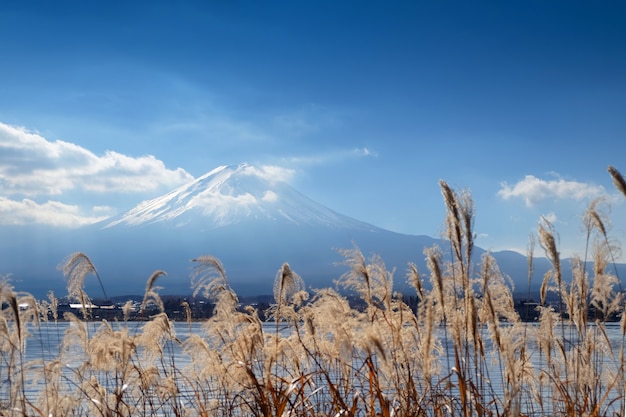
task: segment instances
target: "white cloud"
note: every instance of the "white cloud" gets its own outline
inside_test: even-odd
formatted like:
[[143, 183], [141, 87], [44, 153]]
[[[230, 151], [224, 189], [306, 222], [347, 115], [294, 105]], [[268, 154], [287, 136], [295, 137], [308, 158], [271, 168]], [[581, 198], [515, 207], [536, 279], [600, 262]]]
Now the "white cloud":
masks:
[[358, 156], [369, 157], [378, 157], [378, 153], [366, 147], [362, 148], [357, 148], [353, 150], [354, 154]]
[[208, 212], [210, 212], [226, 210], [232, 207], [245, 207], [257, 204], [256, 198], [251, 193], [246, 193], [238, 195], [227, 195], [212, 191], [210, 192], [204, 192], [198, 195], [196, 200], [199, 206], [203, 207]]
[[92, 214], [83, 214], [79, 206], [69, 205], [56, 201], [51, 201], [41, 204], [29, 199], [24, 199], [20, 201], [16, 201], [0, 196], [0, 225], [22, 225], [43, 224], [55, 226], [70, 227], [76, 227], [97, 222], [106, 219], [112, 208], [104, 206], [93, 207]]
[[526, 206], [531, 207], [547, 199], [565, 199], [582, 200], [596, 197], [607, 193], [604, 187], [576, 181], [568, 181], [560, 178], [553, 180], [542, 180], [532, 175], [528, 175], [523, 179], [512, 186], [505, 182], [501, 184], [501, 188], [498, 192], [499, 196], [506, 200], [513, 198], [521, 198], [525, 202]]
[[0, 123], [0, 194], [7, 195], [39, 196], [59, 195], [69, 190], [80, 190], [99, 193], [107, 193], [111, 192], [126, 193], [153, 191], [165, 186], [170, 188], [193, 180], [192, 176], [181, 168], [173, 170], [166, 168], [163, 162], [151, 155], [132, 157], [108, 150], [104, 155], [99, 156], [86, 149], [75, 144], [58, 140], [52, 142], [37, 133], [30, 132], [25, 129]]
[[270, 190], [268, 190], [263, 194], [262, 201], [270, 202], [274, 202], [277, 201], [278, 197], [278, 195], [274, 192]]
[[248, 193], [237, 195], [229, 195], [213, 192], [208, 192], [200, 194], [196, 200], [199, 207], [201, 207], [206, 215], [214, 216], [214, 217], [218, 222], [227, 221], [231, 218], [234, 212], [249, 213], [250, 207], [257, 204], [257, 200], [252, 194]]
[[265, 165], [257, 167], [253, 166], [248, 166], [244, 168], [243, 172], [247, 175], [256, 176], [272, 182], [288, 182], [292, 179], [295, 174], [295, 170], [278, 166], [272, 165]]
[[359, 158], [378, 157], [378, 152], [370, 148], [365, 147], [363, 148], [341, 149], [337, 149], [325, 152], [303, 156], [295, 156], [285, 159], [287, 163], [291, 164], [312, 166], [316, 165], [320, 165], [341, 163], [347, 160]]

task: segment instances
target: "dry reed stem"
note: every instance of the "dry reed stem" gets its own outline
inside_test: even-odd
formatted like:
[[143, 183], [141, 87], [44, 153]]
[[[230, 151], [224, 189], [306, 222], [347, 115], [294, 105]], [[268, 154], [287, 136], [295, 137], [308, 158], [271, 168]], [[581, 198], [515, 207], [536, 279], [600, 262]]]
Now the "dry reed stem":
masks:
[[157, 291], [161, 288], [154, 285], [158, 277], [167, 275], [166, 271], [157, 270], [150, 276], [147, 282], [146, 287], [143, 299], [140, 308], [140, 314], [143, 315], [147, 306], [151, 303], [157, 307], [160, 312], [164, 312], [164, 306], [162, 300], [159, 295]]
[[[0, 415], [75, 415], [128, 416], [132, 415], [269, 416], [432, 416], [465, 415], [479, 416], [564, 415], [610, 415], [615, 401], [624, 401], [624, 349], [613, 348], [604, 321], [624, 310], [616, 276], [606, 272], [614, 249], [606, 237], [606, 222], [594, 203], [586, 214], [586, 226], [602, 235], [594, 249], [592, 285], [581, 259], [572, 260], [572, 283], [562, 280], [555, 231], [550, 223], [540, 223], [539, 240], [554, 268], [543, 280], [542, 304], [548, 289], [557, 290], [574, 325], [567, 333], [556, 329], [564, 322], [557, 311], [543, 303], [536, 329], [521, 323], [513, 305], [512, 286], [489, 253], [483, 256], [475, 273], [471, 267], [474, 206], [468, 193], [457, 193], [442, 182], [453, 257], [445, 263], [439, 247], [424, 250], [431, 285], [423, 284], [416, 266], [410, 263], [407, 277], [419, 296], [416, 314], [393, 291], [393, 274], [378, 255], [366, 259], [357, 247], [342, 252], [350, 269], [336, 283], [360, 297], [364, 310], [351, 306], [346, 296], [333, 289], [316, 290], [310, 300], [300, 277], [285, 262], [275, 277], [275, 317], [291, 330], [266, 333], [256, 308], [241, 309], [220, 261], [211, 255], [195, 258], [192, 279], [195, 294], [201, 293], [216, 303], [213, 316], [202, 325], [202, 331], [180, 341], [167, 315], [158, 313], [134, 331], [130, 322], [90, 324], [70, 313], [59, 356], [44, 364], [36, 378], [31, 376], [35, 369], [19, 360], [20, 348], [29, 335], [25, 328], [56, 308], [54, 295], [39, 307], [32, 297], [14, 292], [10, 285], [0, 285], [0, 298], [6, 306], [0, 313], [0, 394], [9, 393], [10, 403], [0, 402]], [[66, 262], [70, 293], [86, 303], [88, 297], [81, 288], [86, 274], [96, 271], [85, 254], [75, 254]], [[23, 384], [11, 376], [20, 374], [26, 379], [45, 382], [45, 389], [36, 402], [27, 401]], [[155, 281], [162, 271], [157, 271], [148, 279], [142, 307], [157, 296]], [[586, 320], [589, 305], [600, 313], [592, 326]], [[533, 268], [531, 240], [528, 265], [530, 282]], [[492, 381], [501, 380], [501, 391], [496, 392]], [[626, 334], [626, 320], [622, 314], [621, 331]], [[183, 304], [188, 321], [191, 316], [188, 304]], [[454, 366], [444, 363], [447, 356], [454, 360]], [[181, 347], [182, 353], [174, 353], [174, 347]]]
[[108, 298], [101, 279], [94, 265], [88, 256], [81, 252], [75, 252], [66, 258], [58, 267], [64, 274], [66, 276], [68, 293], [70, 297], [75, 297], [84, 303], [86, 302], [83, 290], [85, 277], [90, 273], [96, 276], [99, 283], [105, 299], [109, 299]]

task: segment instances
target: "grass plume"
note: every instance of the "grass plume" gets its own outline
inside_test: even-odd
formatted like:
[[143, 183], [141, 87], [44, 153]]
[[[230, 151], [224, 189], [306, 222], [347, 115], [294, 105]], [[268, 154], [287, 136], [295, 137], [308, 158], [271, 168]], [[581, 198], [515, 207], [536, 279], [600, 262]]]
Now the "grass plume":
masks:
[[[406, 294], [393, 293], [394, 273], [377, 254], [365, 256], [357, 246], [340, 251], [346, 270], [335, 282], [336, 287], [306, 291], [303, 278], [285, 261], [274, 276], [274, 303], [264, 312], [257, 306], [242, 306], [219, 259], [208, 254], [192, 259], [191, 283], [194, 296], [202, 295], [211, 301], [213, 316], [201, 323], [192, 322], [192, 308], [187, 300], [181, 303], [187, 327], [178, 326], [165, 313], [156, 282], [166, 271], [157, 270], [148, 278], [140, 311], [157, 308], [140, 323], [130, 321], [132, 302], [124, 305], [124, 320], [109, 322], [69, 313], [59, 318], [57, 297], [51, 293], [47, 302], [37, 303], [32, 296], [16, 292], [6, 279], [0, 285], [0, 415], [13, 416], [300, 416], [417, 417], [472, 416], [624, 416], [626, 316], [619, 278], [611, 269], [617, 251], [600, 200], [592, 202], [583, 217], [591, 259], [571, 259], [572, 282], [566, 282], [556, 228], [544, 218], [539, 222], [537, 239], [531, 236], [528, 249], [528, 288], [534, 276], [534, 245], [537, 240], [552, 266], [543, 278], [536, 323], [523, 323], [514, 304], [512, 283], [489, 252], [478, 258], [474, 252], [474, 203], [468, 191], [455, 191], [443, 181], [439, 183], [445, 207], [445, 248], [434, 246], [423, 250], [427, 269], [420, 272], [415, 264], [408, 264], [405, 276], [415, 291], [416, 301], [408, 304]], [[94, 274], [105, 291], [93, 263], [85, 253], [70, 254], [60, 268], [66, 276], [69, 296], [80, 301], [85, 312], [91, 304], [83, 288], [86, 275]], [[67, 321], [57, 356], [49, 357], [43, 349], [41, 360], [25, 361], [23, 352], [40, 328], [60, 325], [63, 319]], [[620, 320], [621, 345], [613, 340], [610, 320]], [[616, 169], [609, 169], [618, 189], [625, 184]], [[555, 306], [546, 295], [556, 291], [563, 306]], [[261, 317], [271, 317], [272, 327], [262, 322]]]

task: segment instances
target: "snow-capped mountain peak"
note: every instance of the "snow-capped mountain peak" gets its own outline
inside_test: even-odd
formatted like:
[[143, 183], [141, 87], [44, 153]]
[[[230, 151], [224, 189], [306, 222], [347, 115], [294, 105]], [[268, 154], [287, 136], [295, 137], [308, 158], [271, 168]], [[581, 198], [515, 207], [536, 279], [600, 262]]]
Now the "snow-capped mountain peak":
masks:
[[181, 226], [191, 222], [195, 224], [200, 221], [204, 228], [219, 227], [244, 222], [248, 220], [288, 223], [299, 225], [322, 225], [332, 228], [374, 228], [374, 227], [339, 214], [311, 200], [298, 192], [285, 182], [279, 172], [270, 168], [259, 168], [245, 163], [237, 166], [220, 166], [193, 181], [157, 198], [145, 201], [106, 225], [107, 228], [119, 225], [135, 226], [159, 223], [169, 223], [177, 226]]

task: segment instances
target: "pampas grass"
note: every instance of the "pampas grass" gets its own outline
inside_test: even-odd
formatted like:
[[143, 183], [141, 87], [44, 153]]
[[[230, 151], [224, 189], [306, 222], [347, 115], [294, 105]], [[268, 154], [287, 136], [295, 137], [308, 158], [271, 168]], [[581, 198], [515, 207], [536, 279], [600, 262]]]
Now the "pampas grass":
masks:
[[[545, 218], [539, 222], [537, 240], [553, 268], [543, 277], [537, 323], [523, 323], [514, 307], [512, 284], [489, 252], [474, 260], [474, 204], [468, 191], [456, 192], [443, 181], [439, 182], [446, 210], [444, 236], [450, 248], [434, 247], [424, 249], [427, 271], [419, 271], [415, 264], [408, 264], [405, 276], [417, 294], [417, 306], [413, 311], [393, 289], [394, 274], [379, 255], [364, 256], [357, 246], [341, 251], [347, 271], [336, 280], [336, 288], [307, 289], [304, 280], [287, 262], [278, 268], [274, 281], [274, 303], [267, 312], [241, 306], [220, 260], [208, 254], [192, 259], [192, 294], [207, 297], [214, 307], [213, 315], [192, 332], [192, 309], [187, 301], [181, 304], [191, 334], [182, 336], [164, 310], [156, 280], [167, 273], [157, 270], [148, 278], [141, 308], [142, 322], [130, 322], [132, 303], [126, 303], [122, 322], [92, 321], [89, 298], [82, 286], [90, 273], [100, 279], [94, 264], [84, 252], [70, 255], [60, 267], [66, 276], [69, 296], [82, 303], [82, 316], [65, 313], [66, 329], [59, 344], [59, 356], [51, 357], [42, 350], [42, 359], [26, 362], [23, 355], [26, 344], [33, 342], [29, 329], [59, 325], [58, 301], [52, 293], [45, 302], [37, 303], [30, 295], [18, 293], [5, 281], [0, 282], [0, 415], [5, 416], [377, 416], [624, 416], [626, 316], [619, 278], [613, 273], [617, 247], [610, 237], [609, 224], [600, 200], [593, 201], [583, 216], [591, 268], [586, 257], [571, 259], [572, 282], [564, 281], [557, 231]], [[622, 346], [612, 344], [608, 332], [608, 321], [620, 318]], [[530, 236], [527, 279], [532, 282], [535, 238]], [[609, 169], [617, 188], [624, 193], [626, 184], [616, 169]], [[548, 293], [555, 293], [561, 303], [557, 308], [548, 303]], [[274, 326], [265, 325], [259, 317], [270, 317]], [[361, 300], [352, 306], [347, 295]]]

